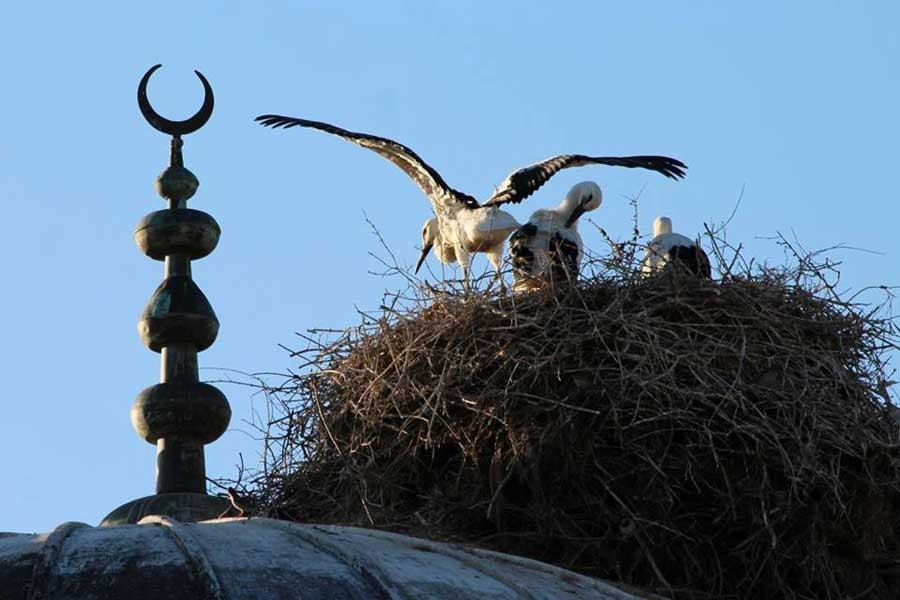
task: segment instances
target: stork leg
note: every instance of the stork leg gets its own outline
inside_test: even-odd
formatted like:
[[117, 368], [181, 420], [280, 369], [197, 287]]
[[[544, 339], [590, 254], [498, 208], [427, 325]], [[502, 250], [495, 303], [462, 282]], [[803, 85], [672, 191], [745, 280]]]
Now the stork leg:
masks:
[[495, 269], [495, 277], [491, 280], [491, 285], [499, 281], [501, 290], [504, 290], [504, 283], [502, 277], [503, 245], [502, 242], [501, 244], [485, 253], [488, 259]]
[[456, 257], [461, 269], [462, 277], [463, 287], [466, 292], [470, 292], [470, 284], [469, 280], [470, 272], [470, 255], [460, 244], [455, 246]]

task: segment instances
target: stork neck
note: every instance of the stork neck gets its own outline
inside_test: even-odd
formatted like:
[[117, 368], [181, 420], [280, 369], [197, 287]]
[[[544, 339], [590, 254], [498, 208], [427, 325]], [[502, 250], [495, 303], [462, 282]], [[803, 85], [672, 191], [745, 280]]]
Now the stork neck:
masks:
[[[565, 226], [578, 208], [578, 204], [568, 196], [553, 210], [554, 216], [554, 220]], [[576, 221], [571, 224], [571, 228], [577, 228], [577, 217]]]
[[558, 213], [564, 217], [569, 217], [578, 205], [577, 201], [569, 195], [567, 195], [558, 206], [556, 209], [557, 213]]
[[577, 230], [577, 224], [579, 219], [586, 211], [584, 207], [579, 201], [568, 195], [561, 203], [556, 210], [560, 221], [566, 227], [573, 230]]
[[672, 223], [670, 219], [666, 217], [659, 217], [654, 220], [653, 227], [653, 233], [654, 237], [660, 236], [660, 235], [672, 233]]

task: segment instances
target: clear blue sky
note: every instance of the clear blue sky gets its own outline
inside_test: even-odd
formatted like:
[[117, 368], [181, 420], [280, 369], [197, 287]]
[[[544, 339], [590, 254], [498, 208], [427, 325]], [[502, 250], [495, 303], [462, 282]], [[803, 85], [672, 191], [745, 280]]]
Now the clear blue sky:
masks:
[[[513, 168], [559, 153], [626, 154], [659, 153], [679, 157], [691, 166], [687, 180], [676, 184], [650, 173], [592, 167], [562, 173], [514, 213], [522, 221], [538, 206], [555, 205], [572, 183], [594, 178], [605, 190], [605, 203], [591, 218], [615, 236], [627, 237], [631, 214], [624, 197], [644, 188], [641, 212], [645, 229], [656, 214], [669, 214], [680, 232], [692, 235], [706, 222], [724, 220], [746, 185], [743, 203], [730, 228], [731, 238], [746, 245], [750, 256], [778, 258], [777, 248], [757, 237], [793, 230], [809, 249], [844, 243], [884, 253], [841, 252], [846, 287], [900, 283], [898, 139], [900, 4], [890, 1], [706, 2], [455, 2], [293, 2], [264, 3], [178, 2], [126, 3], [18, 2], [5, 6], [0, 31], [4, 84], [0, 104], [0, 194], [4, 225], [0, 246], [6, 264], [0, 306], [0, 404], [0, 459], [5, 481], [0, 499], [0, 531], [45, 531], [68, 519], [95, 523], [119, 503], [153, 492], [155, 452], [131, 430], [128, 414], [135, 395], [158, 378], [158, 356], [143, 347], [136, 334], [136, 318], [163, 275], [161, 265], [144, 257], [133, 245], [132, 228], [143, 215], [162, 206], [152, 180], [168, 161], [168, 140], [143, 122], [135, 103], [136, 84], [149, 65], [164, 63], [150, 84], [150, 98], [161, 114], [182, 119], [198, 109], [203, 93], [191, 69], [204, 71], [216, 92], [216, 112], [206, 128], [186, 139], [186, 162], [202, 182], [192, 206], [212, 213], [224, 229], [219, 249], [193, 269], [223, 323], [217, 343], [200, 357], [202, 366], [276, 372], [294, 366], [277, 344], [295, 345], [294, 331], [355, 323], [355, 307], [376, 308], [388, 282], [366, 274], [379, 266], [366, 253], [378, 249], [363, 218], [365, 209], [399, 257], [414, 263], [421, 224], [431, 213], [422, 194], [400, 171], [368, 151], [315, 131], [267, 131], [251, 121], [258, 114], [279, 111], [396, 138], [415, 149], [455, 187], [482, 198]], [[244, 432], [253, 400], [247, 388], [225, 386], [235, 414], [230, 432], [207, 450], [209, 475], [231, 474], [239, 451], [252, 464], [261, 446]], [[600, 248], [599, 234], [585, 227], [586, 243]]]

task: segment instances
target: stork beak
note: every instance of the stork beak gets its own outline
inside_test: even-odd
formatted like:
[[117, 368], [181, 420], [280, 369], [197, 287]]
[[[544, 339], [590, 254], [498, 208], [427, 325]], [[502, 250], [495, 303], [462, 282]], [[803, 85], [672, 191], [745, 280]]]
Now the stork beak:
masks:
[[426, 258], [433, 246], [433, 243], [426, 245], [423, 247], [415, 268], [415, 274], [419, 271]]
[[578, 220], [580, 216], [586, 212], [584, 207], [582, 204], [578, 204], [575, 208], [565, 224], [566, 227], [569, 227]]

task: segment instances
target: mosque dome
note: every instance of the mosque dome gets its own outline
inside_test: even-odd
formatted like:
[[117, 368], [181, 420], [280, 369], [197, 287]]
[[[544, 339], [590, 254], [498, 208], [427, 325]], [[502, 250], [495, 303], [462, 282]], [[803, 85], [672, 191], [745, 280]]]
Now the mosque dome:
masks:
[[283, 599], [464, 599], [629, 600], [641, 598], [608, 583], [539, 562], [468, 547], [431, 542], [402, 535], [350, 527], [299, 524], [265, 518], [223, 519], [186, 524], [166, 517], [150, 516], [133, 525], [93, 527], [80, 523], [64, 523], [48, 534], [0, 534], [0, 597], [4, 599], [170, 599]]

